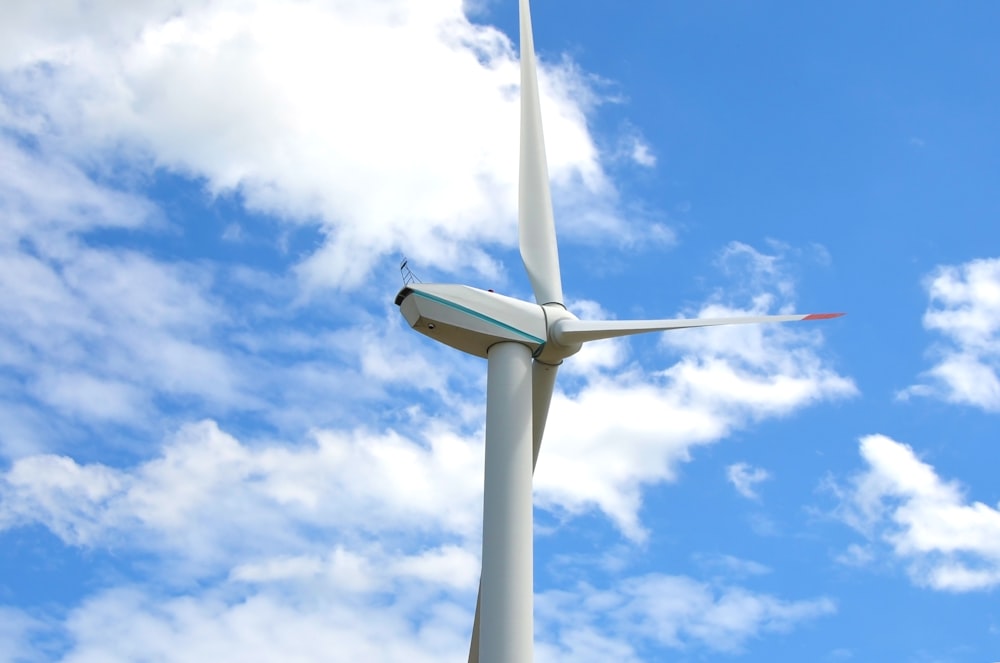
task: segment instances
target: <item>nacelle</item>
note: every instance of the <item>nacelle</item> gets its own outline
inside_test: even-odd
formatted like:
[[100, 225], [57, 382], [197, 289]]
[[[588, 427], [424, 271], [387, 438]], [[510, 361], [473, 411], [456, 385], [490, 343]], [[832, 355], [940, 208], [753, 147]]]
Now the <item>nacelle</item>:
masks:
[[398, 293], [395, 300], [407, 322], [417, 331], [438, 341], [470, 354], [486, 358], [490, 346], [503, 342], [517, 342], [528, 346], [536, 356], [547, 342], [546, 316], [541, 306], [494, 293], [462, 285], [411, 283]]

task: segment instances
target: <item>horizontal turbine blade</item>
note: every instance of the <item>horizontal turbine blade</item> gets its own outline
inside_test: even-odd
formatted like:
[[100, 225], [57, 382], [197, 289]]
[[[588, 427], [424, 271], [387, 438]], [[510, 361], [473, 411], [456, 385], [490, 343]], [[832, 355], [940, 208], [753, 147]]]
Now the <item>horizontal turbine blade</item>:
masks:
[[823, 313], [819, 314], [804, 314], [696, 319], [632, 320], [589, 321], [566, 319], [559, 320], [553, 325], [552, 338], [556, 343], [567, 346], [584, 342], [645, 333], [685, 328], [748, 324], [830, 319], [842, 316], [844, 313]]

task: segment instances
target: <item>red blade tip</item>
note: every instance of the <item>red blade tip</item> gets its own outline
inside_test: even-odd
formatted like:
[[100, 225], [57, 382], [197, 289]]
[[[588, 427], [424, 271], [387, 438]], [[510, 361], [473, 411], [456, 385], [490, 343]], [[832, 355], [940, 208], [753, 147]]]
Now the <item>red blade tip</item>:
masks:
[[801, 319], [804, 321], [811, 320], [822, 320], [836, 318], [840, 317], [845, 315], [845, 313], [818, 313], [816, 314], [810, 314]]

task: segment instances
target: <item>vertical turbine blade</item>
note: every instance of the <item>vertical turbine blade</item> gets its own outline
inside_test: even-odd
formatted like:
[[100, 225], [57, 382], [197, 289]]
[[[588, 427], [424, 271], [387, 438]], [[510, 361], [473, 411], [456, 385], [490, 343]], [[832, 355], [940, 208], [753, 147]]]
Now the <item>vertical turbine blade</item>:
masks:
[[520, 0], [521, 101], [519, 185], [519, 243], [521, 255], [538, 304], [556, 303], [563, 304], [563, 297], [555, 229], [543, 135], [540, 103], [529, 1]]
[[558, 366], [541, 363], [535, 360], [532, 367], [532, 424], [533, 452], [532, 471], [534, 472], [537, 462], [558, 370]]
[[468, 663], [479, 663], [480, 618], [482, 597], [482, 582], [480, 582], [475, 612], [473, 628], [471, 637], [470, 648], [468, 659]]

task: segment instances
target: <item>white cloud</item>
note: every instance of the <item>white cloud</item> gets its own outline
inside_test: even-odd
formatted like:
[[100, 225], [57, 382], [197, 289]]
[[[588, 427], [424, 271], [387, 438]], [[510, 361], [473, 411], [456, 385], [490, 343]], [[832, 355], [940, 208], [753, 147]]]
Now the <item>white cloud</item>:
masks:
[[931, 348], [936, 364], [923, 375], [924, 380], [901, 391], [898, 397], [925, 396], [942, 398], [950, 402], [974, 406], [989, 411], [1000, 411], [1000, 259], [981, 259], [955, 266], [940, 266], [926, 281], [930, 302], [923, 318], [924, 327], [942, 335], [946, 341]]
[[[62, 663], [156, 660], [168, 663], [197, 660], [228, 661], [415, 661], [461, 660], [467, 653], [475, 591], [451, 594], [447, 584], [411, 584], [405, 577], [386, 574], [388, 584], [363, 588], [312, 582], [292, 583], [273, 577], [264, 585], [206, 583], [179, 596], [165, 597], [147, 587], [126, 585], [97, 592], [69, 610], [64, 619], [40, 623], [15, 610], [8, 610], [10, 619], [0, 627], [0, 635], [17, 627], [9, 651], [26, 651], [27, 645], [56, 641]], [[743, 650], [751, 640], [773, 632], [784, 632], [837, 610], [831, 599], [788, 600], [738, 587], [714, 587], [686, 577], [654, 574], [627, 578], [601, 591], [585, 585], [568, 591], [550, 591], [536, 595], [536, 660], [544, 663], [567, 659], [584, 662], [610, 660], [635, 662], [646, 660], [636, 652], [649, 646], [734, 653]], [[58, 660], [44, 655], [12, 661]]]
[[657, 160], [649, 144], [639, 139], [635, 139], [632, 149], [632, 159], [638, 164], [645, 167], [655, 167]]
[[[941, 479], [932, 466], [919, 459], [911, 447], [880, 434], [861, 438], [860, 451], [868, 467], [837, 489], [841, 502], [837, 513], [845, 522], [864, 534], [874, 543], [886, 544], [895, 558], [905, 563], [914, 582], [934, 589], [959, 592], [991, 588], [1000, 585], [1000, 509], [967, 498], [958, 483]], [[857, 563], [867, 563], [873, 554], [871, 549], [853, 545], [843, 559]]]
[[4, 231], [0, 239], [0, 247], [7, 248], [22, 241], [51, 244], [49, 251], [65, 251], [75, 247], [62, 237], [65, 233], [91, 230], [95, 228], [135, 228], [156, 223], [158, 219], [154, 207], [143, 198], [111, 189], [95, 182], [64, 156], [57, 153], [34, 153], [18, 145], [7, 136], [0, 135], [0, 160], [7, 165], [0, 173], [0, 224]]
[[370, 593], [388, 591], [396, 581], [415, 582], [431, 587], [461, 592], [470, 592], [478, 588], [480, 571], [479, 556], [466, 541], [466, 547], [450, 544], [411, 553], [389, 552], [374, 542], [358, 550], [350, 550], [339, 544], [328, 554], [281, 555], [265, 557], [256, 561], [238, 563], [229, 574], [229, 579], [238, 582], [261, 585], [290, 582], [322, 583], [334, 592]]
[[729, 555], [720, 554], [706, 555], [696, 555], [695, 560], [701, 566], [711, 571], [720, 572], [726, 575], [739, 577], [765, 575], [773, 572], [770, 568], [758, 562]]
[[749, 640], [763, 633], [788, 631], [803, 622], [834, 613], [837, 605], [828, 598], [791, 601], [737, 587], [716, 588], [687, 577], [650, 574], [627, 579], [612, 589], [602, 591], [585, 585], [574, 592], [551, 591], [537, 597], [537, 611], [542, 632], [555, 634], [555, 639], [574, 636], [599, 620], [610, 623], [608, 630], [627, 642], [637, 643], [645, 641], [672, 648], [703, 647], [722, 652], [740, 652]]
[[76, 165], [0, 138], [0, 151], [15, 167], [0, 171], [0, 318], [0, 363], [6, 376], [0, 387], [0, 453], [12, 458], [43, 449], [65, 451], [88, 432], [122, 425], [133, 430], [161, 430], [160, 421], [179, 403], [194, 417], [247, 411], [296, 435], [308, 427], [343, 418], [344, 412], [364, 412], [351, 404], [381, 396], [390, 387], [429, 392], [448, 402], [462, 379], [466, 359], [438, 360], [444, 349], [427, 346], [402, 328], [397, 311], [381, 311], [378, 317], [345, 298], [322, 302], [343, 317], [317, 330], [314, 312], [298, 304], [294, 281], [242, 265], [163, 258], [162, 253], [121, 247], [115, 242], [92, 241], [94, 234], [108, 232], [142, 233], [145, 242], [173, 241], [180, 229], [169, 226], [149, 201], [98, 183]]
[[124, 587], [96, 594], [71, 612], [61, 630], [70, 644], [61, 660], [67, 663], [98, 661], [109, 663], [154, 660], [179, 663], [184, 661], [257, 662], [281, 660], [303, 663], [324, 661], [427, 662], [459, 659], [468, 648], [465, 633], [472, 617], [449, 599], [419, 593], [419, 600], [393, 600], [376, 607], [335, 593], [326, 595], [307, 591], [293, 596], [272, 590], [243, 594], [215, 588], [195, 597], [164, 598], [141, 589]]
[[[436, 660], [459, 657], [465, 652], [477, 585], [482, 446], [441, 429], [411, 441], [394, 434], [317, 432], [313, 441], [296, 446], [242, 443], [207, 422], [189, 426], [167, 442], [157, 457], [125, 470], [46, 454], [16, 460], [0, 481], [0, 530], [35, 523], [47, 527], [68, 545], [123, 552], [142, 549], [147, 564], [163, 564], [166, 570], [147, 586], [119, 586], [98, 590], [57, 619], [46, 621], [41, 636], [22, 633], [10, 637], [21, 646], [31, 637], [59, 641], [63, 662], [144, 660], [368, 660]], [[587, 661], [606, 654], [637, 662], [636, 641], [657, 646], [737, 651], [764, 634], [788, 630], [836, 609], [830, 599], [788, 600], [735, 587], [714, 588], [691, 578], [654, 575], [621, 578], [600, 592], [586, 586], [538, 595], [538, 661], [555, 660], [575, 652]], [[742, 572], [763, 573], [759, 565], [742, 563]], [[416, 430], [435, 430], [430, 422], [419, 422]], [[156, 586], [171, 584], [167, 597]]]
[[776, 293], [787, 300], [794, 295], [794, 282], [785, 270], [785, 256], [791, 248], [775, 240], [767, 240], [774, 253], [765, 253], [743, 242], [733, 241], [726, 245], [718, 254], [717, 263], [722, 270], [741, 277], [733, 280], [737, 290], [730, 288], [730, 292], [750, 292], [755, 294], [763, 290]]
[[[324, 531], [329, 543], [388, 529], [411, 536], [432, 533], [474, 542], [478, 535], [481, 517], [482, 445], [423, 421], [420, 441], [408, 440], [395, 433], [319, 432], [303, 447], [244, 445], [211, 422], [188, 426], [166, 444], [159, 456], [126, 471], [95, 463], [82, 465], [65, 456], [43, 455], [21, 458], [3, 475], [0, 485], [0, 529], [38, 522], [48, 527], [68, 545], [107, 546], [147, 549], [187, 562], [193, 574], [230, 566], [235, 559], [305, 546], [305, 531]], [[410, 562], [412, 574], [432, 574], [436, 558]], [[276, 572], [244, 570], [240, 573], [267, 575]]]
[[[6, 122], [28, 115], [37, 121], [17, 121], [18, 130], [92, 165], [125, 157], [133, 168], [161, 167], [203, 180], [213, 193], [237, 193], [250, 208], [321, 228], [325, 241], [301, 262], [298, 272], [306, 285], [360, 286], [379, 257], [403, 250], [417, 262], [444, 273], [470, 269], [495, 278], [501, 268], [482, 248], [513, 241], [516, 197], [518, 71], [515, 48], [496, 28], [470, 23], [460, 0], [408, 3], [400, 0], [321, 2], [163, 2], [123, 8], [112, 2], [97, 3], [84, 15], [53, 0], [29, 12], [4, 10], [11, 33], [33, 35], [15, 56], [0, 57], [0, 74], [10, 92]], [[594, 235], [628, 242], [645, 232], [626, 223], [616, 211], [617, 201], [586, 123], [595, 99], [586, 76], [568, 59], [542, 63], [541, 81], [549, 161], [563, 237]]]
[[479, 556], [457, 546], [451, 545], [394, 561], [392, 567], [394, 572], [401, 576], [418, 579], [441, 586], [448, 586], [458, 589], [478, 589], [480, 576], [480, 563]]
[[222, 317], [202, 282], [208, 276], [203, 270], [183, 265], [169, 265], [132, 251], [84, 247], [69, 238], [54, 236], [63, 243], [37, 242], [32, 250], [0, 248], [4, 267], [0, 272], [0, 285], [6, 294], [0, 303], [0, 363], [23, 378], [33, 396], [63, 415], [87, 420], [135, 423], [148, 417], [151, 392], [198, 397], [219, 404], [249, 403], [251, 398], [240, 390], [237, 367], [214, 344], [212, 336]]
[[751, 499], [759, 499], [759, 495], [754, 491], [757, 484], [772, 478], [770, 473], [766, 470], [762, 468], [752, 466], [745, 462], [741, 462], [730, 465], [726, 468], [727, 479], [732, 483], [735, 489], [744, 497]]
[[628, 375], [615, 379], [594, 379], [572, 399], [558, 392], [552, 403], [546, 435], [535, 476], [536, 500], [545, 507], [580, 513], [596, 507], [605, 513], [631, 538], [640, 539], [646, 535], [638, 519], [642, 485], [675, 478], [678, 463], [688, 460], [691, 446], [716, 440], [725, 433], [727, 422], [710, 411], [689, 407], [665, 384], [640, 382]]
[[[121, 423], [136, 425], [151, 418], [153, 395], [197, 397], [219, 404], [249, 403], [251, 399], [237, 387], [238, 371], [223, 353], [212, 347], [214, 331], [226, 321], [224, 309], [211, 293], [211, 270], [190, 264], [162, 262], [140, 251], [88, 244], [83, 238], [90, 232], [113, 230], [162, 229], [161, 217], [147, 200], [96, 183], [77, 167], [49, 154], [30, 151], [0, 138], [0, 158], [9, 158], [14, 167], [0, 171], [0, 290], [0, 365], [23, 384], [16, 401], [28, 394], [59, 417], [88, 424]], [[45, 436], [30, 425], [1, 427], [0, 444], [7, 452], [39, 445], [23, 440]]]
[[40, 653], [32, 650], [30, 641], [34, 633], [45, 628], [44, 622], [17, 609], [0, 605], [0, 659], [14, 663], [31, 663], [42, 660]]
[[57, 410], [100, 420], [133, 421], [148, 413], [148, 407], [143, 394], [136, 386], [114, 379], [103, 379], [83, 373], [62, 373], [49, 372], [40, 374], [31, 389], [36, 398]]
[[[235, 566], [230, 573], [230, 579], [251, 583], [256, 582], [265, 582], [282, 581], [292, 579], [310, 579], [320, 575], [324, 569], [324, 560], [317, 556], [297, 555], [299, 556], [283, 556], [267, 559], [262, 561], [241, 563]], [[350, 561], [352, 556], [341, 548], [337, 548], [334, 553], [334, 558], [332, 566], [341, 566], [337, 563], [347, 556]], [[351, 576], [356, 578], [365, 576], [359, 570], [355, 564]]]
[[[319, 302], [314, 286], [370, 287], [365, 278], [378, 259], [402, 248], [431, 274], [472, 270], [502, 281], [504, 268], [486, 250], [514, 241], [518, 65], [511, 40], [494, 28], [471, 23], [458, 0], [426, 2], [220, 2], [168, 0], [138, 4], [105, 0], [83, 7], [44, 0], [27, 7], [0, 7], [1, 161], [12, 166], [0, 174], [0, 289], [0, 364], [20, 382], [0, 405], [0, 452], [13, 457], [39, 449], [67, 450], [81, 433], [114, 425], [159, 430], [158, 421], [171, 406], [194, 404], [192, 418], [249, 412], [284, 431], [320, 424], [366, 415], [357, 406], [393, 388], [417, 388], [473, 415], [471, 408], [451, 397], [465, 360], [436, 361], [441, 349], [427, 349], [345, 297], [321, 302], [342, 316], [335, 334], [298, 331], [306, 290]], [[185, 231], [141, 195], [131, 194], [165, 171], [296, 225], [318, 228], [321, 241], [288, 259], [277, 277], [243, 265], [178, 260], [167, 251], [128, 250], [94, 239], [94, 230], [127, 231], [147, 243]], [[616, 211], [617, 200], [586, 123], [597, 100], [585, 72], [563, 59], [544, 62], [541, 76], [549, 161], [563, 238], [600, 236], [628, 243], [647, 231], [629, 226]], [[595, 346], [589, 354], [598, 369], [621, 360], [618, 344]], [[250, 226], [240, 226], [240, 243], [274, 244]], [[296, 334], [313, 336], [308, 348], [271, 345]], [[233, 290], [254, 297], [254, 306], [232, 306]], [[213, 236], [233, 236], [227, 219]]]
[[862, 567], [871, 563], [875, 558], [875, 553], [870, 546], [860, 545], [852, 542], [843, 553], [838, 554], [835, 558], [837, 562], [849, 566], [855, 566]]
[[650, 145], [635, 127], [628, 125], [619, 139], [617, 150], [617, 156], [645, 168], [654, 168], [657, 164], [657, 157]]

